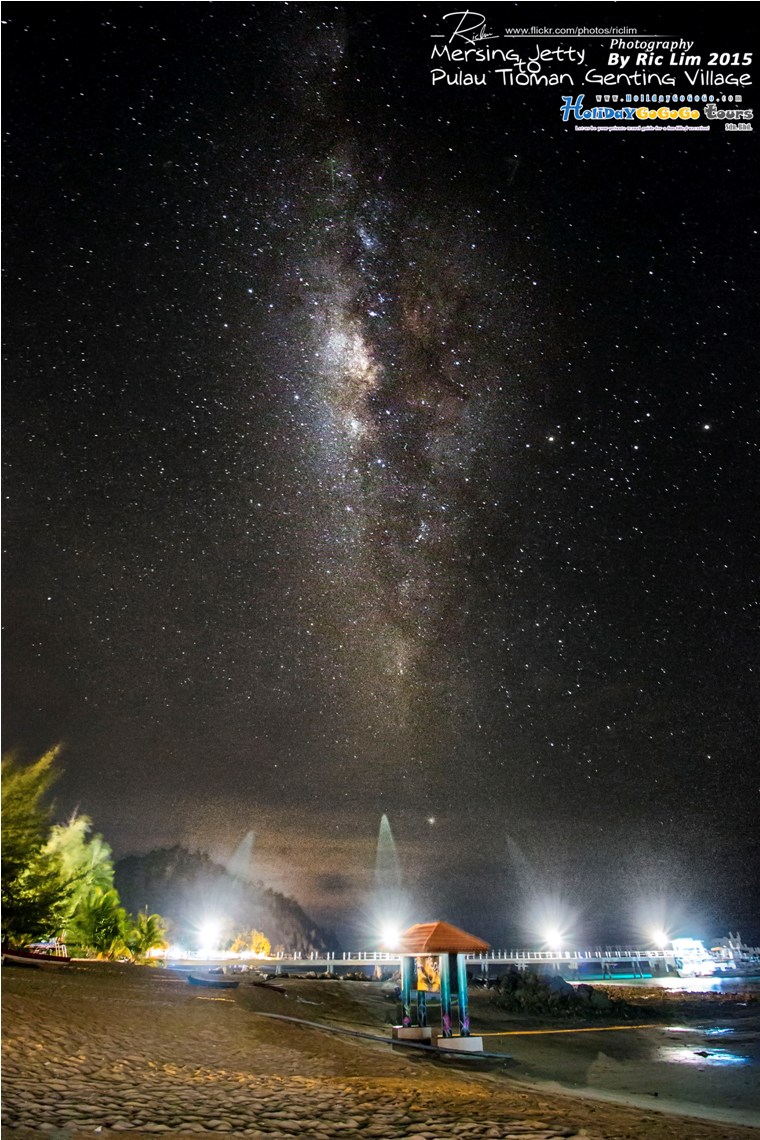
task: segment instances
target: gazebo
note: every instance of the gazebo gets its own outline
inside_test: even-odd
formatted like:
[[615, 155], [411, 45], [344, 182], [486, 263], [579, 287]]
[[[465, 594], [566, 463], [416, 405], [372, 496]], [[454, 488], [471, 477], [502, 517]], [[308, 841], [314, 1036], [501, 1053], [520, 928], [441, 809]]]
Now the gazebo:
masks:
[[[467, 998], [466, 953], [484, 953], [490, 948], [488, 943], [446, 922], [438, 921], [413, 925], [401, 936], [398, 946], [401, 957], [401, 993], [403, 1008], [402, 1025], [393, 1029], [396, 1039], [411, 1039], [435, 1043], [440, 1048], [472, 1052], [483, 1051], [482, 1037], [471, 1037]], [[442, 1034], [435, 1042], [433, 1032], [427, 1023], [427, 994], [440, 994]], [[451, 990], [452, 978], [456, 978], [459, 1033], [456, 1037], [452, 1029], [452, 1003]], [[417, 1025], [412, 1024], [412, 994], [415, 990]]]

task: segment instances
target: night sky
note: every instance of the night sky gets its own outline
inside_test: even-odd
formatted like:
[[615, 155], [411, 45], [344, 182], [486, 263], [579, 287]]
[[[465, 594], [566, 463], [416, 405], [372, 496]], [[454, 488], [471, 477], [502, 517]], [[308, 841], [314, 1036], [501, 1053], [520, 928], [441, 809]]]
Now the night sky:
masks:
[[[757, 761], [758, 157], [756, 133], [578, 133], [560, 121], [558, 92], [431, 87], [428, 38], [447, 4], [7, 4], [5, 11], [4, 743], [28, 759], [58, 740], [65, 742], [57, 812], [86, 811], [118, 855], [179, 843], [225, 860], [253, 830], [255, 876], [292, 895], [349, 946], [366, 942], [380, 816], [389, 814], [413, 919], [446, 918], [501, 945], [535, 943], [535, 909], [554, 897], [581, 944], [637, 938], [648, 906], [676, 932], [711, 938], [735, 929], [760, 942]], [[712, 6], [713, 25], [695, 25], [684, 5], [614, 5], [614, 19], [735, 52], [748, 46], [739, 5]], [[580, 23], [583, 4], [482, 5], [519, 25]]]

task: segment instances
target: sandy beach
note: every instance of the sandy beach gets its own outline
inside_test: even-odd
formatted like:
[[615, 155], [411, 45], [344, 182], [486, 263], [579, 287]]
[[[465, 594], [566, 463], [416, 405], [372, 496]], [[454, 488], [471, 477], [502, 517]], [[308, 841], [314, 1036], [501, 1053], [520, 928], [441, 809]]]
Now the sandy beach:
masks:
[[332, 1137], [362, 1136], [403, 1140], [455, 1137], [548, 1140], [576, 1137], [585, 1140], [749, 1140], [759, 1135], [753, 1127], [690, 1118], [536, 1088], [515, 1076], [507, 1060], [478, 1070], [429, 1060], [426, 1055], [394, 1051], [386, 1043], [339, 1035], [260, 1015], [273, 1013], [386, 1036], [393, 1007], [372, 984], [287, 979], [286, 995], [245, 984], [232, 991], [196, 989], [171, 970], [92, 964], [54, 971], [3, 969], [3, 1129], [16, 1137], [51, 1136], [57, 1139], [128, 1132], [136, 1137], [168, 1133], [177, 1137], [213, 1132], [281, 1140], [295, 1136]]

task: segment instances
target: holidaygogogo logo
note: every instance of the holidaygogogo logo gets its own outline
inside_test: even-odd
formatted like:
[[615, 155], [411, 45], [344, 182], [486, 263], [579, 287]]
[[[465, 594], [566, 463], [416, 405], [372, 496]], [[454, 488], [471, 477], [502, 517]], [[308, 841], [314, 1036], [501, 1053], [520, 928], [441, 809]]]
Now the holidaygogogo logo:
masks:
[[561, 110], [563, 122], [567, 122], [571, 116], [577, 121], [600, 121], [621, 120], [625, 121], [642, 120], [694, 120], [700, 117], [700, 111], [690, 106], [672, 107], [663, 106], [651, 108], [645, 106], [599, 107], [584, 109], [583, 104], [585, 96], [581, 94], [575, 97], [563, 96]]

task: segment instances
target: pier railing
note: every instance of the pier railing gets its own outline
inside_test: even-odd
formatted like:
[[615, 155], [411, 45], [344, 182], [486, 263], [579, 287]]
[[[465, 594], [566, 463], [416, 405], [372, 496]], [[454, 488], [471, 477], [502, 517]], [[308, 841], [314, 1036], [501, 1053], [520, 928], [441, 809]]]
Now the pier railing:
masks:
[[[520, 964], [550, 962], [572, 962], [661, 961], [672, 958], [672, 954], [660, 949], [607, 947], [601, 948], [574, 950], [529, 950], [523, 949], [493, 950], [483, 954], [465, 954], [466, 962], [474, 964]], [[280, 952], [275, 957], [282, 962], [312, 962], [316, 964], [339, 963], [343, 965], [356, 964], [398, 964], [401, 956], [395, 952], [370, 951], [314, 952], [307, 953], [296, 952], [291, 954]]]

